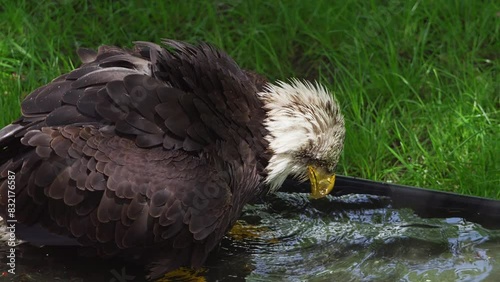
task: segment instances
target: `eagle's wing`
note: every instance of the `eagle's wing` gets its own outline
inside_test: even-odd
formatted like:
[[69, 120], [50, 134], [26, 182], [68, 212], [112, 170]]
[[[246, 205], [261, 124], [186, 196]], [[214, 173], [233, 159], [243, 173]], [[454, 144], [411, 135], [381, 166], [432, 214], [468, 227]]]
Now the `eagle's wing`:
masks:
[[[149, 147], [163, 144], [166, 149], [177, 149], [182, 148], [188, 151], [199, 149], [201, 144], [195, 144], [190, 136], [194, 136], [203, 144], [213, 141], [213, 136], [206, 130], [206, 126], [199, 123], [199, 114], [193, 104], [193, 94], [171, 87], [167, 81], [161, 81], [155, 78], [153, 73], [158, 63], [158, 55], [161, 50], [158, 45], [150, 44], [159, 49], [145, 48], [139, 49], [134, 52], [107, 46], [100, 47], [98, 54], [92, 54], [91, 51], [79, 52], [85, 64], [68, 74], [62, 75], [50, 83], [35, 90], [22, 103], [22, 118], [0, 131], [0, 145], [5, 145], [17, 137], [23, 136], [27, 131], [48, 126], [75, 125], [85, 125], [94, 124], [100, 127], [110, 124], [117, 133], [126, 134], [135, 139], [138, 146]], [[199, 137], [200, 133], [205, 138]]]
[[80, 243], [95, 246], [102, 254], [112, 254], [122, 249], [147, 248], [158, 242], [150, 253], [150, 260], [159, 259], [156, 274], [184, 264], [199, 266], [235, 220], [242, 207], [256, 192], [249, 191], [258, 186], [265, 145], [262, 121], [264, 115], [255, 95], [255, 87], [231, 59], [205, 44], [197, 48], [177, 42], [168, 41], [178, 52], [169, 52], [152, 43], [139, 42], [133, 52], [113, 47], [101, 47], [97, 53], [87, 50], [79, 51], [84, 64], [79, 68], [34, 91], [22, 103], [23, 117], [0, 131], [0, 204], [5, 207], [9, 202], [9, 171], [16, 173], [16, 217], [22, 222], [29, 224], [39, 223], [53, 232], [77, 238]]
[[[13, 159], [2, 166], [1, 177], [7, 179], [10, 171], [16, 174], [15, 202], [16, 206], [15, 219], [26, 224], [39, 224], [54, 233], [74, 237], [83, 245], [94, 245], [102, 255], [112, 255], [122, 249], [150, 247], [154, 243], [162, 242], [166, 258], [170, 252], [185, 257], [175, 261], [194, 262], [199, 258], [190, 258], [195, 253], [201, 257], [207, 254], [226, 230], [221, 218], [230, 211], [231, 194], [228, 173], [214, 170], [211, 166], [181, 150], [164, 150], [159, 147], [150, 149], [140, 148], [131, 140], [101, 131], [93, 126], [78, 127], [69, 125], [62, 127], [46, 127], [28, 132], [22, 140], [27, 152], [18, 158]], [[3, 181], [1, 189], [1, 204], [6, 207], [9, 199], [7, 181]]]

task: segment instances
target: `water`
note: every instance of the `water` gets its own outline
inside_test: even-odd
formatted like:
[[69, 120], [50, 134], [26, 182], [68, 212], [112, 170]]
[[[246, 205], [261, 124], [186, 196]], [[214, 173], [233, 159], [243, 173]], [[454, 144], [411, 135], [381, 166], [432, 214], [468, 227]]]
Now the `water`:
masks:
[[[305, 193], [277, 193], [264, 203], [247, 206], [234, 232], [225, 238], [217, 252], [210, 257], [202, 276], [208, 281], [327, 281], [498, 281], [500, 274], [500, 230], [489, 230], [460, 218], [428, 219], [418, 217], [410, 209], [393, 209], [388, 198], [364, 195], [349, 195], [310, 201]], [[77, 258], [73, 249], [54, 250], [22, 244], [18, 248], [19, 257], [16, 262], [16, 278], [9, 274], [3, 278], [12, 281], [143, 281], [143, 274], [137, 267], [93, 259]], [[2, 266], [7, 268], [4, 258]], [[5, 246], [0, 251], [7, 252]]]

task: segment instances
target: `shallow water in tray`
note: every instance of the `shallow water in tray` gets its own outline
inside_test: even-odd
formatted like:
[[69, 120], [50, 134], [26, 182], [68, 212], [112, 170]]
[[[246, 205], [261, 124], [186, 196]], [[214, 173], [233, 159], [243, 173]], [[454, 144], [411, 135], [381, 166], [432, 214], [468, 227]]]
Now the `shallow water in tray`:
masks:
[[[487, 230], [478, 225], [459, 218], [429, 219], [420, 218], [408, 209], [393, 209], [388, 198], [363, 195], [349, 195], [310, 201], [305, 194], [278, 193], [263, 204], [248, 205], [231, 234], [225, 238], [217, 252], [209, 258], [204, 276], [208, 281], [333, 281], [497, 281], [500, 276], [500, 230]], [[143, 273], [135, 267], [113, 262], [91, 259], [77, 258], [73, 249], [42, 249], [23, 244], [16, 247], [16, 277], [4, 272], [2, 281], [143, 281]], [[4, 242], [0, 249], [2, 253], [2, 271], [8, 270], [6, 258], [8, 248]]]

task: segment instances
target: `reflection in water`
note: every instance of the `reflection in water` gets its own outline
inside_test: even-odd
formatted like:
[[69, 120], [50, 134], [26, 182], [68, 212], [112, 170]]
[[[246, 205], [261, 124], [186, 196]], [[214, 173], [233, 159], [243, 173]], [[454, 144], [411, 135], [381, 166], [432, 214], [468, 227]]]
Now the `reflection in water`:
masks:
[[379, 197], [363, 195], [349, 195], [338, 198], [330, 197], [321, 200], [309, 201], [306, 194], [294, 194], [278, 193], [265, 204], [259, 204], [247, 207], [241, 220], [259, 229], [259, 237], [248, 236], [245, 240], [235, 240], [230, 237], [223, 242], [217, 258], [212, 261], [209, 277], [215, 280], [228, 276], [223, 273], [239, 273], [239, 277], [245, 277], [249, 280], [330, 281], [479, 281], [488, 277], [491, 281], [500, 274], [500, 231], [487, 230], [475, 224], [458, 218], [440, 219], [421, 219], [408, 209], [397, 210], [391, 208], [388, 199]]
[[[388, 198], [363, 195], [349, 195], [335, 198], [330, 196], [324, 199], [310, 201], [305, 194], [278, 193], [268, 198], [265, 204], [248, 205], [235, 230], [225, 239], [216, 253], [208, 259], [206, 275], [207, 281], [236, 281], [245, 279], [251, 281], [465, 281], [496, 281], [493, 277], [500, 277], [500, 230], [487, 230], [478, 225], [458, 218], [438, 219], [422, 219], [407, 209], [392, 209]], [[55, 276], [61, 281], [120, 281], [116, 276], [124, 273], [138, 281], [142, 281], [143, 273], [135, 267], [92, 259], [76, 259], [74, 250], [57, 251], [34, 248], [24, 244], [18, 247], [21, 257], [17, 260], [18, 273], [23, 273], [25, 281], [54, 281]], [[0, 250], [6, 252], [3, 245]], [[10, 277], [12, 281], [20, 281]]]

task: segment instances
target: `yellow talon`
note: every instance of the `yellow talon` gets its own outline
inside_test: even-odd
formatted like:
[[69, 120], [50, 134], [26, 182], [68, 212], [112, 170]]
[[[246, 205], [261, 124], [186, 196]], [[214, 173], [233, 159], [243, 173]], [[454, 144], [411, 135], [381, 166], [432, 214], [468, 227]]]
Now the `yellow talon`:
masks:
[[184, 281], [201, 282], [205, 282], [207, 281], [205, 277], [204, 276], [206, 272], [206, 269], [200, 268], [202, 269], [193, 269], [186, 267], [182, 267], [167, 273], [161, 278], [160, 278], [155, 282], [172, 282], [176, 281], [177, 282]]
[[[239, 219], [228, 233], [230, 237], [236, 240], [241, 241], [248, 239], [260, 239], [264, 233], [271, 231], [269, 228], [250, 225], [245, 222]], [[273, 238], [265, 240], [268, 243], [277, 243], [279, 239]]]

